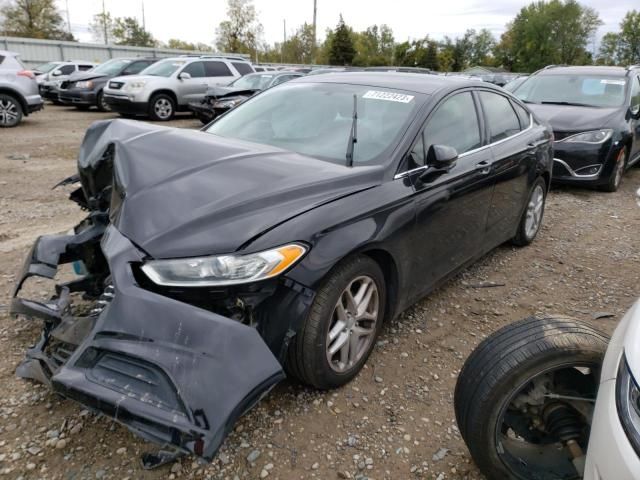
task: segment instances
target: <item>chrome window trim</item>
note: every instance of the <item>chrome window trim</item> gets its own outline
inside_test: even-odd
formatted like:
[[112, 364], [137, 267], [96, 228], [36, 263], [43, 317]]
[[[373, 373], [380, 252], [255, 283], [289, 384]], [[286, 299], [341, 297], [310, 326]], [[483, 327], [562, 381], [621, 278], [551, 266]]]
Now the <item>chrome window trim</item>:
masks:
[[[517, 137], [527, 132], [533, 128], [533, 118], [531, 113], [529, 113], [529, 118], [530, 122], [528, 127], [511, 136], [483, 146], [467, 151], [459, 155], [458, 158], [463, 158], [468, 155], [472, 154], [502, 143]], [[426, 165], [419, 167], [399, 173], [394, 176], [394, 180], [404, 178], [413, 174], [419, 171], [429, 168], [430, 167]]]

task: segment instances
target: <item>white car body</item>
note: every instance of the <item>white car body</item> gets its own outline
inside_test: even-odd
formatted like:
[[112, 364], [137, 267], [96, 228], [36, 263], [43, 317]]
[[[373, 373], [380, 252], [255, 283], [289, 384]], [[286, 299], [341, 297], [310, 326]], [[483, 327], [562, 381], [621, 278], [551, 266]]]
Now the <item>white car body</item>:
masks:
[[[640, 459], [623, 425], [617, 402], [618, 402], [617, 383], [621, 381], [619, 372], [621, 363], [625, 357], [632, 377], [637, 382], [640, 377], [640, 300], [625, 315], [616, 329], [608, 347], [603, 364], [599, 389], [592, 422], [584, 476], [584, 480], [640, 480]], [[640, 431], [640, 425], [636, 420], [633, 425]]]

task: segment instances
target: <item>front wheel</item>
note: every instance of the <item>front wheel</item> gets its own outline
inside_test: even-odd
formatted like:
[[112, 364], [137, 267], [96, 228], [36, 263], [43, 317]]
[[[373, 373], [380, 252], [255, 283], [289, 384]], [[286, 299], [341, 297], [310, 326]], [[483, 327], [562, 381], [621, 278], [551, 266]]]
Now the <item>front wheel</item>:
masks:
[[99, 112], [107, 112], [111, 111], [111, 107], [107, 104], [104, 98], [103, 91], [100, 91], [97, 96], [96, 101], [96, 106]]
[[483, 341], [467, 359], [459, 375], [454, 396], [454, 407], [459, 430], [476, 464], [486, 477], [495, 480], [561, 479], [568, 480], [581, 478], [601, 366], [609, 337], [586, 324], [569, 318], [535, 318], [531, 317], [504, 327]]
[[336, 388], [345, 384], [355, 377], [362, 368], [373, 348], [383, 320], [386, 302], [386, 290], [383, 273], [377, 263], [368, 256], [358, 255], [347, 260], [335, 267], [318, 291], [302, 328], [293, 339], [289, 347], [289, 354], [286, 364], [287, 372], [302, 382], [320, 389]]
[[601, 190], [608, 192], [613, 192], [617, 191], [620, 185], [626, 168], [627, 150], [626, 148], [622, 148], [616, 157], [615, 165], [607, 181], [607, 183], [601, 186]]
[[149, 116], [152, 120], [159, 121], [168, 121], [173, 118], [175, 111], [175, 102], [171, 96], [164, 94], [156, 94], [151, 99], [149, 105]]

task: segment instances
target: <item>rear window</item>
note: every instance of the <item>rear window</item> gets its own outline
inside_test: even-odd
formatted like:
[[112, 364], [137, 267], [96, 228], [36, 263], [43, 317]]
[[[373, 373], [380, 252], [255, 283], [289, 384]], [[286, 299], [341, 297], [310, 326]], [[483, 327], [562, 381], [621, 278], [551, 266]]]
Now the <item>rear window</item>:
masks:
[[233, 76], [233, 75], [228, 66], [224, 62], [214, 61], [205, 61], [206, 75], [208, 77], [220, 77]]
[[240, 62], [232, 62], [232, 64], [238, 72], [239, 74], [244, 76], [245, 75], [250, 73], [254, 73], [252, 68], [249, 64]]

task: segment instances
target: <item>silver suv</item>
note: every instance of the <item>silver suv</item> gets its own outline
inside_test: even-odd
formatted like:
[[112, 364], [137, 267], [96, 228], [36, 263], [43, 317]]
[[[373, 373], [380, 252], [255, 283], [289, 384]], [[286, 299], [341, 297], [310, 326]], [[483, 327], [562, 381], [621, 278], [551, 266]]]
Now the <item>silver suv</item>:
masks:
[[112, 78], [104, 90], [104, 101], [114, 111], [124, 116], [145, 115], [154, 120], [163, 121], [170, 120], [177, 111], [187, 111], [190, 102], [197, 102], [203, 99], [208, 87], [226, 85], [235, 79], [254, 71], [252, 64], [240, 57], [204, 56], [184, 56], [161, 60], [144, 70], [138, 75]]
[[18, 53], [0, 50], [0, 128], [14, 127], [27, 115], [43, 108], [43, 101], [38, 92], [38, 87], [33, 72], [27, 70], [18, 58]]
[[50, 100], [55, 104], [60, 104], [58, 96], [60, 86], [63, 81], [68, 80], [70, 75], [76, 72], [82, 72], [90, 70], [95, 67], [97, 63], [86, 61], [55, 61], [36, 66], [33, 71], [36, 76], [36, 80], [39, 86], [40, 95], [46, 100]]

